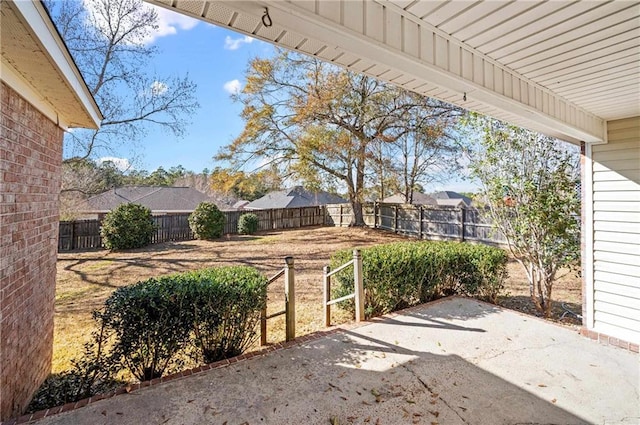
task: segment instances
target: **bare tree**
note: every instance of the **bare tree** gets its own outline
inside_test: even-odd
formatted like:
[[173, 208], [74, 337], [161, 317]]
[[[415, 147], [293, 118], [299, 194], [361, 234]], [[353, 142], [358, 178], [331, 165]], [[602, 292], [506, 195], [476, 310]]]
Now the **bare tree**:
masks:
[[65, 135], [64, 155], [66, 164], [110, 153], [114, 147], [124, 143], [133, 144], [147, 133], [150, 127], [159, 127], [178, 137], [184, 134], [188, 124], [188, 119], [199, 106], [195, 97], [196, 85], [186, 76], [160, 76], [147, 74], [145, 70], [148, 63], [159, 51], [147, 42], [156, 28], [158, 17], [156, 11], [139, 0], [93, 0], [89, 2], [71, 1], [47, 1], [46, 5], [59, 31], [64, 39], [104, 117], [99, 130], [75, 130]]

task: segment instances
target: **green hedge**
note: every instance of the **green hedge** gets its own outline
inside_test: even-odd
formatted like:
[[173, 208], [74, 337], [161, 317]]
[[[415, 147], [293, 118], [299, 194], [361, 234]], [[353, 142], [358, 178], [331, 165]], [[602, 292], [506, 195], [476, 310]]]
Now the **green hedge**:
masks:
[[154, 234], [156, 229], [150, 209], [139, 204], [129, 203], [122, 204], [108, 213], [102, 223], [100, 231], [103, 243], [106, 248], [110, 250], [130, 249], [143, 247], [151, 243]]
[[[401, 242], [370, 247], [362, 250], [363, 264], [363, 276], [365, 295], [365, 316], [372, 317], [449, 295], [459, 294], [478, 297], [494, 302], [502, 289], [506, 273], [507, 256], [505, 251], [492, 247], [454, 242]], [[340, 297], [353, 292], [353, 268], [349, 267], [335, 276], [338, 284], [334, 285], [333, 297]], [[352, 259], [352, 250], [340, 250], [331, 257], [331, 268], [334, 269]], [[342, 303], [342, 307], [353, 310], [354, 305], [353, 300]]]
[[259, 224], [259, 220], [257, 215], [253, 213], [248, 213], [240, 216], [238, 223], [238, 233], [244, 235], [249, 235], [253, 234], [258, 231]]
[[139, 380], [147, 380], [159, 377], [183, 354], [197, 352], [196, 357], [208, 363], [240, 354], [257, 339], [256, 326], [260, 319], [260, 312], [266, 302], [267, 278], [251, 267], [241, 266], [206, 269], [154, 278], [118, 289], [106, 300], [104, 310], [95, 314], [109, 334], [113, 336], [112, 358], [120, 362]]
[[197, 350], [201, 359], [206, 363], [211, 363], [222, 359], [239, 355], [257, 340], [256, 326], [260, 320], [260, 312], [266, 304], [267, 278], [252, 267], [235, 266], [202, 270], [185, 275], [193, 282], [190, 295], [194, 318], [192, 339], [193, 345]]
[[221, 237], [223, 233], [226, 217], [218, 208], [214, 203], [206, 202], [201, 202], [196, 208], [188, 217], [188, 221], [191, 229], [197, 239], [211, 240], [216, 239]]

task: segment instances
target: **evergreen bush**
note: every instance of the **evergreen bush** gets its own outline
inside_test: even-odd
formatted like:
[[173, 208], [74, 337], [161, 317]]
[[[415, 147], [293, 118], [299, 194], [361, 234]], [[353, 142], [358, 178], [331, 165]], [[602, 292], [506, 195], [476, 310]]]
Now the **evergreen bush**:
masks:
[[193, 321], [191, 305], [191, 299], [187, 299], [186, 282], [181, 275], [170, 275], [145, 281], [119, 288], [106, 300], [103, 311], [95, 314], [113, 336], [112, 357], [119, 361], [138, 379], [142, 381], [160, 377], [177, 355], [188, 343]]
[[[457, 294], [477, 297], [494, 302], [502, 289], [506, 273], [507, 256], [505, 251], [494, 247], [453, 242], [401, 242], [362, 249], [365, 307], [365, 317], [376, 316], [445, 296]], [[337, 298], [353, 292], [353, 268], [349, 267], [336, 275], [337, 284], [333, 291], [333, 296]], [[352, 259], [352, 250], [340, 250], [331, 257], [331, 267], [336, 268]], [[354, 311], [354, 304], [352, 300], [341, 303], [341, 307]]]
[[218, 208], [215, 204], [208, 202], [201, 202], [189, 216], [188, 220], [190, 227], [196, 238], [200, 239], [209, 240], [220, 238], [223, 234], [225, 222], [225, 216]]
[[107, 249], [112, 250], [130, 249], [143, 247], [151, 243], [156, 227], [150, 209], [138, 204], [130, 203], [122, 204], [108, 213], [102, 223], [100, 231], [103, 244]]
[[239, 355], [255, 342], [258, 336], [256, 327], [260, 320], [260, 312], [266, 304], [267, 279], [254, 268], [245, 266], [234, 266], [201, 270], [187, 275], [193, 283], [189, 297], [194, 319], [192, 341], [204, 363], [211, 363], [222, 359]]
[[259, 224], [259, 220], [256, 214], [252, 213], [248, 213], [240, 216], [238, 223], [238, 230], [239, 234], [246, 235], [250, 235], [255, 233], [258, 229]]

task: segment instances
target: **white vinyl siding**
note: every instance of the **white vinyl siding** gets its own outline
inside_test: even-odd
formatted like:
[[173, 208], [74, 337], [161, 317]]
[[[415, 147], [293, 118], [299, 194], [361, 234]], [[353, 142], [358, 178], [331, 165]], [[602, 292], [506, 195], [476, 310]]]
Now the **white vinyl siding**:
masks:
[[591, 146], [593, 165], [593, 289], [593, 330], [635, 343], [640, 342], [640, 116], [626, 119], [608, 122], [608, 144]]

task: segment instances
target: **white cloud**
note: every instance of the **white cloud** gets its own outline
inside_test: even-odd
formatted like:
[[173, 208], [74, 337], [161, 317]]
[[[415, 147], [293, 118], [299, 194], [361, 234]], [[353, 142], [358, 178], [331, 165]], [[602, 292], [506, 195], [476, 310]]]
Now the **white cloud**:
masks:
[[[150, 44], [160, 37], [177, 34], [179, 30], [186, 31], [195, 27], [199, 21], [195, 19], [164, 8], [145, 4], [144, 7], [154, 9], [157, 13], [157, 28], [153, 30], [142, 39], [142, 44]], [[106, 28], [109, 22], [100, 11], [98, 2], [90, 0], [82, 0], [87, 11], [94, 16], [97, 24], [102, 28]]]
[[150, 91], [151, 89], [151, 94], [159, 96], [163, 94], [168, 90], [168, 86], [164, 83], [159, 81], [155, 81], [151, 84]]
[[242, 83], [237, 79], [236, 79], [229, 81], [225, 82], [223, 86], [224, 90], [231, 94], [237, 94], [241, 91], [242, 87]]
[[157, 10], [158, 20], [158, 26], [157, 30], [144, 39], [145, 44], [152, 44], [157, 38], [177, 34], [178, 30], [188, 31], [196, 26], [199, 21], [195, 19], [172, 11], [167, 9], [155, 6], [148, 6]]
[[249, 44], [253, 42], [254, 40], [255, 39], [249, 36], [246, 36], [238, 38], [233, 38], [229, 36], [226, 36], [225, 40], [224, 49], [229, 50], [236, 50], [240, 48], [242, 44]]
[[101, 164], [105, 162], [112, 162], [115, 166], [118, 169], [123, 172], [128, 170], [130, 169], [132, 165], [129, 160], [125, 158], [111, 157], [102, 157], [97, 160], [97, 163]]

